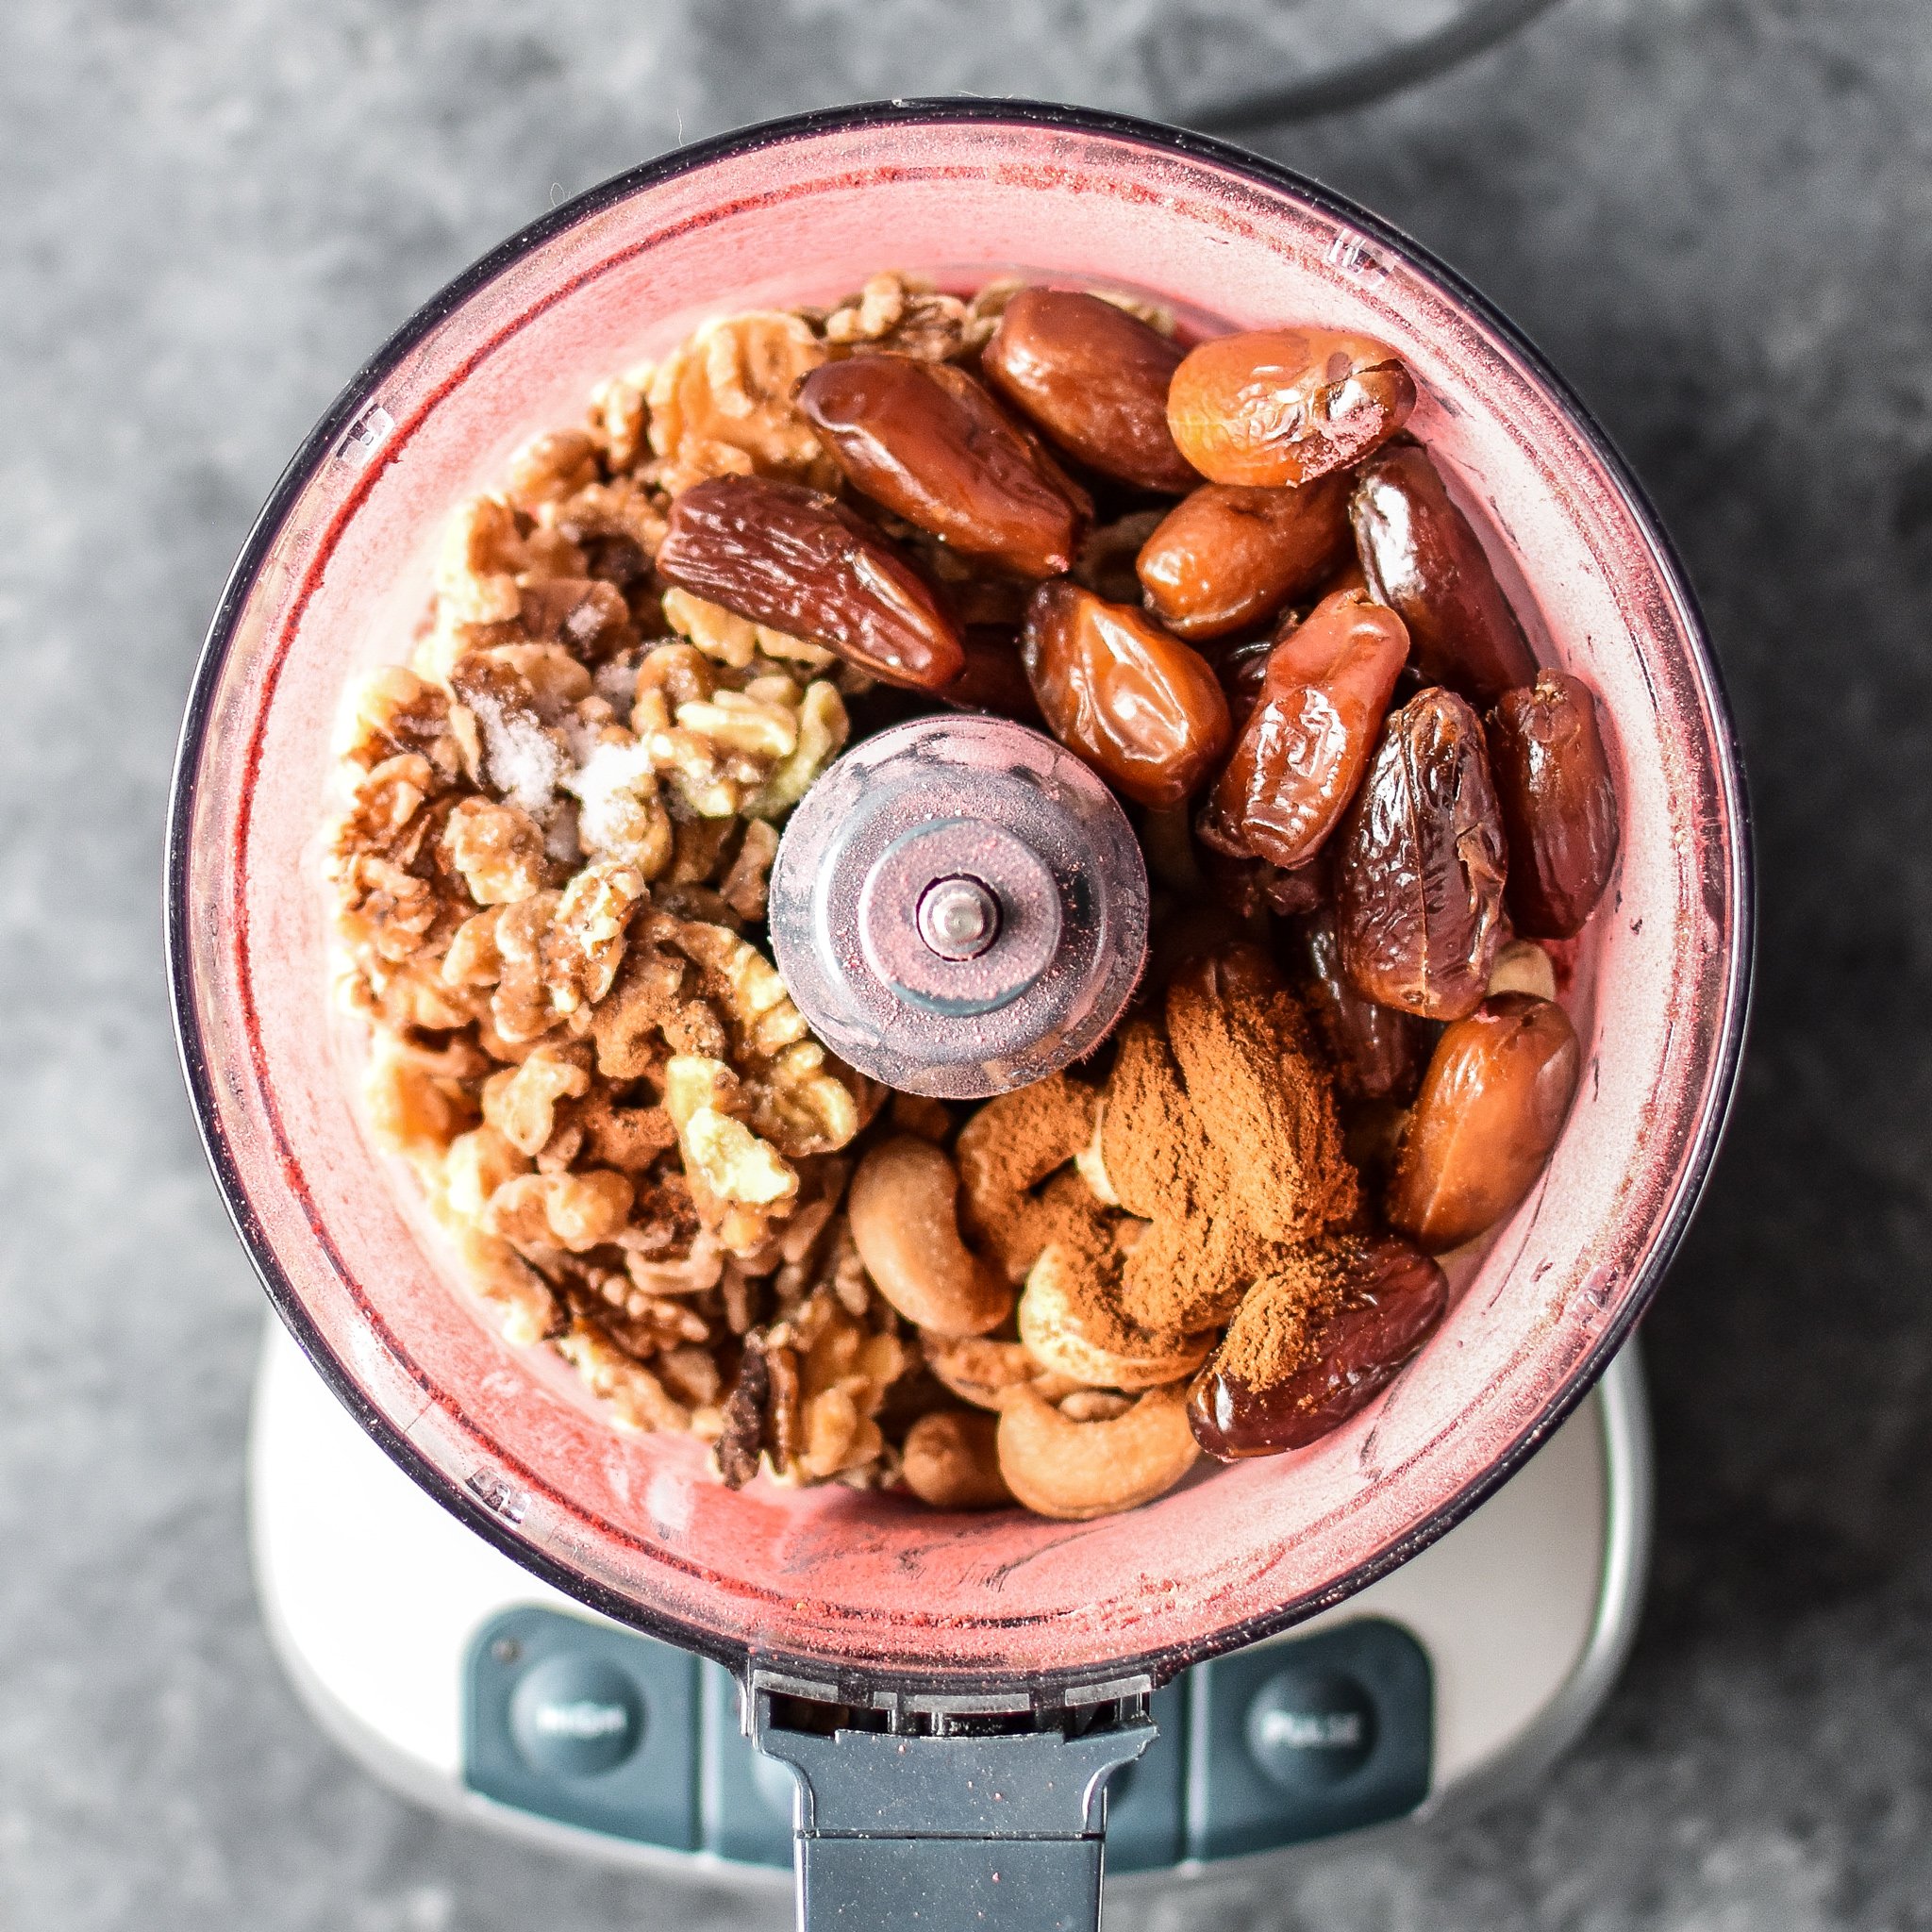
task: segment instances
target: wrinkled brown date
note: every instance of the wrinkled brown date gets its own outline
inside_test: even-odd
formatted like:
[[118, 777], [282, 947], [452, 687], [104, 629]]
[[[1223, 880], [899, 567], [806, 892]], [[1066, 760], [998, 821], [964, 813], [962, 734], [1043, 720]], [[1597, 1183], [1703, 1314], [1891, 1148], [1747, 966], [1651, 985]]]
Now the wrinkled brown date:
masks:
[[[1439, 1265], [1404, 1241], [1387, 1237], [1342, 1237], [1335, 1246], [1346, 1276], [1340, 1297], [1318, 1312], [1297, 1307], [1303, 1287], [1291, 1276], [1266, 1276], [1251, 1289], [1234, 1316], [1222, 1346], [1199, 1372], [1190, 1391], [1188, 1415], [1196, 1441], [1208, 1454], [1226, 1461], [1306, 1447], [1328, 1434], [1373, 1400], [1435, 1331], [1447, 1307], [1447, 1282]], [[1257, 1354], [1246, 1330], [1301, 1323], [1310, 1331], [1288, 1372], [1257, 1387], [1224, 1365]]]
[[1454, 692], [1430, 688], [1390, 717], [1366, 776], [1338, 837], [1337, 919], [1342, 966], [1358, 991], [1374, 1001], [1429, 1019], [1458, 1019], [1481, 1001], [1498, 941], [1507, 856], [1479, 721]]
[[1041, 586], [1029, 607], [1023, 637], [1023, 657], [1041, 713], [1055, 735], [1132, 799], [1158, 809], [1176, 806], [1195, 791], [1225, 748], [1231, 732], [1226, 701], [1212, 670], [1197, 653], [1131, 607], [1110, 604], [1063, 579]]
[[1376, 453], [1357, 475], [1350, 510], [1360, 559], [1372, 591], [1402, 616], [1411, 635], [1416, 670], [1425, 685], [1444, 685], [1479, 704], [1489, 704], [1506, 690], [1533, 682], [1536, 665], [1520, 622], [1500, 587], [1480, 538], [1447, 492], [1426, 451], [1407, 438]]
[[1293, 490], [1254, 489], [1214, 484], [1197, 489], [1164, 519], [1139, 554], [1137, 570], [1148, 608], [1175, 633], [1192, 641], [1228, 636], [1320, 585], [1342, 559], [1349, 543], [1347, 479], [1332, 475]]
[[1301, 985], [1335, 1061], [1339, 1087], [1350, 1099], [1407, 1099], [1414, 1092], [1423, 1070], [1417, 1023], [1406, 1012], [1364, 999], [1343, 971], [1333, 912], [1324, 907], [1303, 921], [1297, 937]]
[[1201, 480], [1173, 442], [1165, 416], [1169, 383], [1185, 352], [1179, 345], [1110, 302], [1084, 293], [1028, 287], [1012, 296], [980, 358], [989, 384], [1075, 458], [1119, 482], [1163, 491], [1186, 491]]
[[1204, 842], [1231, 856], [1256, 856], [1289, 870], [1307, 862], [1334, 830], [1359, 785], [1409, 644], [1401, 618], [1361, 592], [1344, 591], [1324, 601], [1274, 646], [1264, 669], [1258, 702], [1246, 719], [1230, 760], [1213, 789], [1197, 828]]
[[698, 483], [675, 498], [656, 566], [662, 580], [764, 625], [821, 644], [894, 684], [936, 692], [959, 676], [965, 661], [959, 637], [927, 585], [876, 531], [827, 496], [797, 485], [748, 476], [724, 476]]
[[1559, 1005], [1523, 992], [1492, 996], [1444, 1032], [1435, 1049], [1397, 1158], [1386, 1205], [1389, 1221], [1428, 1252], [1441, 1253], [1473, 1240], [1521, 1202], [1541, 1172], [1562, 1128], [1580, 1073], [1580, 1049], [1571, 1022]]
[[1010, 421], [978, 381], [952, 365], [891, 355], [872, 355], [823, 365], [799, 387], [799, 405], [854, 488], [960, 552], [1035, 578], [1069, 571], [1092, 511], [1091, 501], [1027, 432]]
[[1583, 927], [1606, 888], [1616, 858], [1619, 838], [1617, 804], [1591, 691], [1578, 678], [1543, 669], [1533, 685], [1504, 692], [1487, 724], [1489, 755], [1509, 850], [1508, 908], [1518, 932], [1539, 938], [1570, 938]]
[[1168, 425], [1181, 455], [1213, 483], [1265, 487], [1298, 486], [1356, 462], [1399, 428], [1417, 401], [1414, 381], [1391, 349], [1367, 338], [1316, 329], [1279, 328], [1217, 338], [1195, 346], [1174, 373], [1168, 397]]

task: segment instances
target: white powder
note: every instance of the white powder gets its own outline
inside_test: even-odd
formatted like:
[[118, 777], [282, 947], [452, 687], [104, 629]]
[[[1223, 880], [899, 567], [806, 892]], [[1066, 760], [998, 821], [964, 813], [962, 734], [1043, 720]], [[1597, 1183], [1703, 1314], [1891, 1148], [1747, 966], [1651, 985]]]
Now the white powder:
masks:
[[655, 796], [657, 783], [647, 744], [641, 740], [628, 742], [605, 741], [596, 746], [581, 768], [561, 779], [563, 787], [580, 801], [578, 836], [585, 850], [598, 854], [627, 845], [635, 831], [640, 806]]
[[567, 764], [561, 748], [530, 712], [505, 707], [491, 694], [476, 692], [468, 699], [483, 736], [489, 779], [508, 799], [541, 821], [552, 811], [556, 789], [566, 775]]

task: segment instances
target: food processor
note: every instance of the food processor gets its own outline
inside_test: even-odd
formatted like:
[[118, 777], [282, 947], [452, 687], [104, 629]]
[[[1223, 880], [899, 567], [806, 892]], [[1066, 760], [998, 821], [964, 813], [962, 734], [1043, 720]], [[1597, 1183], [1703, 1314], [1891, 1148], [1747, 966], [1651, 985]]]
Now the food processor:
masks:
[[[1450, 1785], [1438, 1759], [1471, 1676], [1452, 1666], [1457, 1622], [1504, 1617], [1511, 1575], [1534, 1571], [1540, 1518], [1490, 1545], [1480, 1540], [1567, 1443], [1597, 1443], [1590, 1559], [1591, 1633], [1464, 1770], [1496, 1769], [1587, 1709], [1628, 1626], [1643, 1484], [1633, 1367], [1579, 1409], [1624, 1346], [1685, 1227], [1713, 1158], [1742, 1038], [1752, 923], [1742, 774], [1713, 664], [1681, 577], [1633, 481], [1561, 382], [1474, 291], [1375, 219], [1269, 162], [1174, 130], [1084, 111], [1012, 103], [894, 103], [808, 116], [691, 147], [606, 184], [503, 245], [427, 306], [358, 375], [296, 457], [247, 543], [216, 618], [183, 735], [170, 849], [169, 925], [181, 1049], [212, 1164], [270, 1296], [308, 1367], [272, 1357], [257, 1463], [264, 1583], [298, 1672], [330, 1625], [297, 1614], [301, 1549], [346, 1551], [407, 1632], [411, 1586], [448, 1605], [443, 1661], [465, 1655], [464, 1776], [500, 1810], [544, 1814], [544, 1779], [576, 1781], [566, 1829], [725, 1855], [757, 1841], [748, 1798], [788, 1777], [802, 1921], [1016, 1926], [1094, 1923], [1112, 1779], [1115, 1828], [1180, 1783], [1141, 1858], [1157, 1868], [1273, 1843], [1266, 1798], [1218, 1778], [1244, 1751], [1280, 1788], [1308, 1786], [1302, 1837], [1401, 1814]], [[1611, 897], [1567, 963], [1585, 1070], [1574, 1111], [1539, 1186], [1453, 1277], [1453, 1305], [1437, 1337], [1377, 1401], [1307, 1450], [1203, 1472], [1139, 1511], [1081, 1523], [931, 1511], [889, 1494], [718, 1485], [691, 1439], [617, 1434], [564, 1367], [491, 1331], [404, 1182], [371, 1147], [351, 1101], [353, 1038], [331, 1008], [317, 847], [335, 714], [354, 675], [400, 655], [419, 609], [441, 522], [537, 427], [571, 417], [599, 376], [659, 352], [709, 313], [835, 299], [888, 263], [965, 289], [1005, 273], [1132, 291], [1215, 331], [1291, 317], [1391, 343], [1424, 392], [1414, 424], [1455, 490], [1508, 547], [1497, 562], [1541, 660], [1577, 672], [1598, 691], [1618, 749], [1623, 861]], [[1024, 996], [1079, 942], [1091, 1012], [1133, 920], [1134, 877], [1090, 825], [1058, 927]], [[291, 1459], [284, 1429], [311, 1371], [388, 1457], [462, 1526], [459, 1546], [419, 1533], [368, 1484], [366, 1444], [319, 1423]], [[1457, 1535], [1490, 1550], [1489, 1594], [1432, 1622], [1404, 1579], [1454, 1574]], [[890, 933], [859, 976], [899, 985], [928, 887], [974, 873], [948, 866], [882, 908]], [[959, 899], [927, 931], [968, 956], [992, 917]], [[1083, 867], [1116, 926], [1064, 917]], [[339, 1673], [313, 1670], [316, 1705], [356, 1713]], [[979, 1058], [1024, 1060], [1044, 1033]], [[860, 892], [890, 851], [864, 851]]]

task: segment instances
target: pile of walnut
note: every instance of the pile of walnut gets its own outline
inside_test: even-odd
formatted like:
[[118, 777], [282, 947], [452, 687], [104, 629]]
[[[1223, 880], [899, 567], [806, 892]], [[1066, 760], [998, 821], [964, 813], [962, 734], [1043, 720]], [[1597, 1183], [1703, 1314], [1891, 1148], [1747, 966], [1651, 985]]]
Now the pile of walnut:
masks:
[[796, 380], [857, 340], [943, 356], [985, 339], [990, 319], [888, 279], [831, 315], [757, 313], [708, 323], [659, 364], [602, 386], [586, 427], [540, 436], [514, 460], [502, 486], [453, 515], [410, 666], [376, 670], [352, 696], [341, 748], [347, 804], [331, 829], [326, 864], [346, 1006], [369, 1023], [365, 1110], [379, 1140], [409, 1161], [472, 1285], [518, 1343], [547, 1343], [573, 1363], [622, 1427], [689, 1430], [715, 1441], [726, 1479], [743, 1482], [764, 1457], [785, 1481], [888, 1481], [898, 1468], [877, 1417], [915, 1361], [895, 1314], [869, 1289], [841, 1210], [850, 1144], [885, 1097], [812, 1041], [772, 964], [755, 943], [778, 824], [848, 737], [846, 700], [872, 684], [829, 650], [667, 587], [652, 570], [675, 495], [711, 475], [828, 482], [837, 475], [791, 400]]
[[[707, 1438], [723, 1479], [897, 1485], [944, 1507], [1008, 1503], [1080, 1519], [1158, 1495], [1196, 1458], [1276, 1453], [1324, 1435], [1380, 1390], [1441, 1320], [1448, 1290], [1433, 1256], [1487, 1229], [1534, 1184], [1570, 1104], [1579, 1056], [1541, 939], [1574, 936], [1601, 897], [1616, 855], [1616, 808], [1590, 691], [1537, 663], [1474, 530], [1405, 425], [1417, 392], [1400, 360], [1367, 338], [1285, 327], [1179, 346], [1164, 319], [1124, 300], [997, 284], [968, 303], [888, 274], [836, 308], [723, 318], [595, 395], [588, 427], [542, 436], [454, 520], [411, 666], [375, 673], [354, 701], [328, 862], [348, 1006], [368, 1021], [367, 1110], [380, 1138], [411, 1163], [471, 1281], [514, 1341], [556, 1348], [625, 1425]], [[887, 701], [998, 709], [1053, 731], [1137, 808], [1162, 915], [1144, 1001], [1093, 1067], [1004, 1096], [971, 1116], [877, 1090], [814, 1041], [758, 941], [777, 824], [847, 740], [853, 705]]]

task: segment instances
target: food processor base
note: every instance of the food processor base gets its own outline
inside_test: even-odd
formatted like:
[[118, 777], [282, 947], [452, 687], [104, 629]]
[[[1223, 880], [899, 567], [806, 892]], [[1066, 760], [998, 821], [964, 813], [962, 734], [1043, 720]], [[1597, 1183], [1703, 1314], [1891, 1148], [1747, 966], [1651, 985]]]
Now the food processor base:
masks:
[[[586, 1857], [776, 1884], [791, 1868], [791, 1776], [742, 1737], [736, 1683], [724, 1670], [595, 1616], [485, 1544], [418, 1490], [356, 1425], [271, 1317], [260, 1359], [251, 1438], [251, 1528], [258, 1585], [271, 1638], [294, 1688], [321, 1727], [374, 1774], [412, 1799], [493, 1830]], [[1652, 1488], [1642, 1380], [1633, 1343], [1542, 1451], [1464, 1523], [1390, 1576], [1283, 1636], [1190, 1671], [1155, 1698], [1159, 1740], [1109, 1788], [1108, 1878], [1141, 1884], [1182, 1879], [1225, 1859], [1305, 1844], [1487, 1803], [1532, 1778], [1582, 1730], [1613, 1681], [1634, 1630], [1646, 1563]]]

